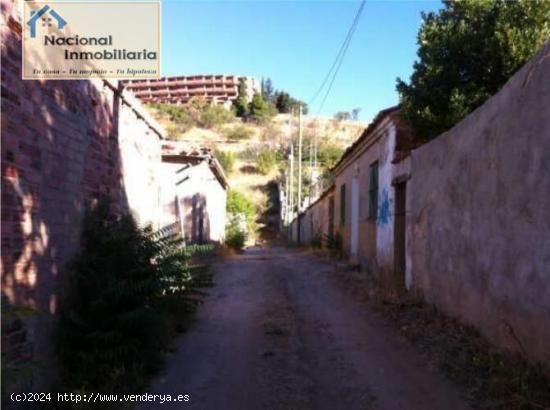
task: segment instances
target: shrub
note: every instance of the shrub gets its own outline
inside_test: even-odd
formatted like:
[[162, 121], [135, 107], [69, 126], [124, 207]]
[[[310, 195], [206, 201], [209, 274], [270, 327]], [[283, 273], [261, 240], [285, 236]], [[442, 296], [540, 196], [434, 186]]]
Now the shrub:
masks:
[[151, 104], [151, 107], [157, 110], [161, 113], [165, 114], [169, 116], [170, 120], [177, 124], [179, 129], [183, 128], [183, 132], [184, 131], [192, 127], [194, 123], [192, 116], [191, 116], [187, 107], [169, 104]]
[[228, 194], [227, 203], [227, 212], [231, 215], [235, 215], [244, 214], [248, 227], [252, 226], [255, 221], [257, 209], [253, 202], [248, 199], [245, 195], [235, 190], [229, 190]]
[[237, 125], [225, 130], [225, 137], [229, 140], [241, 140], [250, 139], [253, 135], [253, 130], [248, 127], [244, 125]]
[[162, 351], [166, 346], [176, 326], [170, 319], [170, 312], [181, 308], [185, 303], [185, 296], [192, 286], [189, 255], [182, 246], [182, 240], [172, 236], [164, 238], [149, 227], [139, 228], [130, 216], [115, 217], [110, 211], [109, 201], [101, 201], [96, 207], [88, 212], [84, 220], [80, 253], [70, 266], [62, 302], [60, 306], [58, 350], [68, 387], [87, 390], [110, 391], [135, 388], [142, 385], [146, 376], [159, 367]]
[[327, 244], [328, 249], [339, 257], [343, 257], [343, 241], [342, 237], [340, 233], [336, 233], [334, 236], [326, 235], [325, 239]]
[[276, 153], [274, 150], [266, 149], [259, 153], [257, 161], [257, 169], [261, 174], [266, 175], [270, 173], [275, 167], [277, 162], [276, 157]]
[[277, 109], [266, 101], [261, 94], [255, 93], [249, 105], [249, 117], [258, 123], [267, 123], [273, 116], [277, 114]]
[[220, 151], [216, 152], [216, 157], [223, 169], [226, 174], [227, 174], [231, 173], [234, 167], [235, 161], [235, 155], [233, 152], [227, 151]]
[[220, 105], [211, 104], [203, 98], [196, 97], [190, 100], [188, 104], [184, 106], [180, 106], [168, 104], [151, 104], [151, 107], [156, 109], [161, 113], [168, 115], [171, 121], [175, 123], [178, 131], [184, 132], [194, 126], [206, 128], [213, 128], [232, 121], [235, 118], [233, 112]]
[[320, 248], [322, 248], [322, 234], [318, 232], [314, 235], [313, 235], [310, 241], [310, 243], [311, 247], [319, 249]]
[[232, 121], [234, 118], [233, 112], [219, 105], [208, 105], [200, 114], [199, 125], [205, 128], [213, 128]]
[[344, 151], [342, 148], [335, 144], [326, 141], [322, 141], [319, 145], [317, 154], [318, 160], [325, 168], [331, 168], [341, 157]]
[[226, 231], [225, 244], [231, 248], [238, 250], [243, 250], [246, 240], [246, 234], [239, 226], [235, 221], [231, 221], [227, 226]]

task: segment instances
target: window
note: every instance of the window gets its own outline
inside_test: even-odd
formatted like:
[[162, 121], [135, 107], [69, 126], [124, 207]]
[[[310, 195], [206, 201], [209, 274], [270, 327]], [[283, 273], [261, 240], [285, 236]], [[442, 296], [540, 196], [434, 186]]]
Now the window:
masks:
[[345, 225], [346, 221], [346, 186], [344, 183], [340, 188], [340, 223], [341, 225]]
[[378, 162], [374, 162], [370, 167], [369, 182], [369, 207], [368, 218], [372, 220], [377, 220], [378, 202]]

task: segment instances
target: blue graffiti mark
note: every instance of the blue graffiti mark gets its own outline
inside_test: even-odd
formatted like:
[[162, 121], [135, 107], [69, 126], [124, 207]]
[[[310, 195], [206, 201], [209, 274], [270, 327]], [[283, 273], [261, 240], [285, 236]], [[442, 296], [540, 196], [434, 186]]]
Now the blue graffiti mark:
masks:
[[389, 197], [388, 191], [385, 188], [382, 192], [380, 203], [378, 209], [378, 225], [381, 226], [387, 225], [391, 220], [391, 200]]

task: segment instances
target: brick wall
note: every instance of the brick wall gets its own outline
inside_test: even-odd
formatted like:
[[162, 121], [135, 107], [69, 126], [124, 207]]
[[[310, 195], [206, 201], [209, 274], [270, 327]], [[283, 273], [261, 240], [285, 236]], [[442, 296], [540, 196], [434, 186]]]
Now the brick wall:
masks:
[[3, 0], [1, 4], [3, 21], [1, 58], [2, 134], [2, 195], [1, 272], [2, 298], [11, 305], [32, 307], [41, 313], [2, 325], [2, 344], [10, 361], [25, 350], [18, 347], [31, 343], [34, 357], [46, 361], [51, 355], [51, 324], [57, 310], [59, 285], [65, 265], [79, 248], [80, 225], [84, 207], [102, 195], [110, 195], [119, 211], [131, 211], [141, 223], [152, 222], [159, 226], [161, 184], [157, 170], [160, 165], [160, 141], [163, 131], [146, 113], [137, 101], [118, 88], [117, 84], [101, 80], [65, 81], [21, 81], [21, 20], [17, 4]]

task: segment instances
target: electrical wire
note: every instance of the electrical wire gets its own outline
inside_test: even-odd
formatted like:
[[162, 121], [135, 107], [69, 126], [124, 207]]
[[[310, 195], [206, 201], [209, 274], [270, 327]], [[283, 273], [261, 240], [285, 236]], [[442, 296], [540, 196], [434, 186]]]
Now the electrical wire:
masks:
[[[322, 101], [319, 107], [318, 114], [320, 114], [329, 95], [339, 70], [342, 64], [354, 34], [358, 25], [359, 20], [367, 0], [362, 0], [362, 1], [357, 11], [354, 19], [347, 36], [342, 46], [341, 51], [337, 57], [333, 65], [329, 71], [327, 79], [333, 69], [332, 77]], [[340, 57], [338, 60], [338, 56]]]

